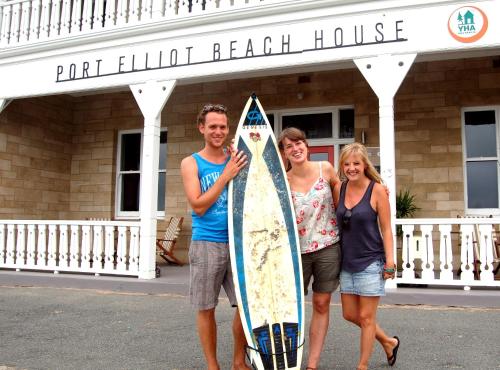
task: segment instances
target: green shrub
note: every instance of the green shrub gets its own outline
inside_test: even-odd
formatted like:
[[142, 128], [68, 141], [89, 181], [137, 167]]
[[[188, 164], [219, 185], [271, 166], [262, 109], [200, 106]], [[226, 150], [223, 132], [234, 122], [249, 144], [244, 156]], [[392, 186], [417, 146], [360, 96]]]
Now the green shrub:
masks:
[[[400, 190], [396, 197], [396, 218], [409, 218], [414, 216], [414, 215], [420, 208], [416, 206], [415, 195], [410, 193], [409, 188], [404, 190]], [[397, 225], [397, 235], [400, 236], [402, 235], [402, 230], [401, 225]]]

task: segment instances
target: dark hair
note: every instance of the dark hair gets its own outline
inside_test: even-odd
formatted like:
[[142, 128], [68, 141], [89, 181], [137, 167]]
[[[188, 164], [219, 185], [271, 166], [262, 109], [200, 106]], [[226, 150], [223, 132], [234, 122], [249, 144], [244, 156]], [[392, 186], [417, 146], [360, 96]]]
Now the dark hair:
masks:
[[294, 127], [288, 127], [283, 130], [279, 136], [278, 142], [278, 146], [280, 150], [283, 150], [284, 148], [283, 142], [285, 138], [289, 139], [291, 141], [300, 141], [304, 142], [308, 148], [308, 144], [306, 136], [304, 132], [304, 131]]
[[224, 114], [227, 116], [228, 109], [223, 105], [221, 104], [214, 104], [208, 103], [210, 104], [205, 104], [198, 114], [197, 119], [197, 123], [200, 124], [204, 124], [205, 122], [206, 115], [211, 112], [214, 112]]

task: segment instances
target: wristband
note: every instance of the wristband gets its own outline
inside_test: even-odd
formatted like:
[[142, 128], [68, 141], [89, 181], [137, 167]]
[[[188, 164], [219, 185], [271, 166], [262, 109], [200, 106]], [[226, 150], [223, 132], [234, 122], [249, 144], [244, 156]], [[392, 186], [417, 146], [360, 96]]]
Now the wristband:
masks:
[[384, 266], [384, 272], [390, 274], [396, 273], [395, 272], [395, 267], [389, 268], [385, 265]]

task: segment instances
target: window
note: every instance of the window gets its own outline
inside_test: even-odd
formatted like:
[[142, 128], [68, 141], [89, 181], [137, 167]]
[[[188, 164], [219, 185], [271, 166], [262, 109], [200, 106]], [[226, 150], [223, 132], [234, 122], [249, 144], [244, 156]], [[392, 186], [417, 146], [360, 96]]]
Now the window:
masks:
[[499, 161], [499, 150], [498, 141], [499, 135], [498, 120], [500, 107], [486, 107], [484, 108], [468, 108], [463, 110], [463, 131], [464, 153], [465, 192], [466, 212], [473, 214], [489, 214], [498, 213], [499, 209], [499, 175], [498, 171]]
[[274, 111], [268, 112], [268, 117], [274, 130], [276, 137], [278, 137], [282, 130], [288, 127], [296, 127], [304, 131], [308, 139], [308, 142], [311, 148], [310, 153], [311, 160], [325, 160], [329, 159], [336, 168], [341, 147], [346, 144], [354, 142], [354, 109], [350, 106], [343, 106], [341, 107], [328, 107]]
[[[141, 161], [142, 147], [142, 130], [134, 130], [132, 131], [123, 131], [119, 133], [118, 142], [117, 169], [116, 214], [116, 218], [139, 218], [140, 192]], [[158, 172], [158, 217], [164, 216], [165, 206], [166, 176], [166, 163], [167, 133], [166, 129], [162, 129], [160, 136], [159, 165]]]

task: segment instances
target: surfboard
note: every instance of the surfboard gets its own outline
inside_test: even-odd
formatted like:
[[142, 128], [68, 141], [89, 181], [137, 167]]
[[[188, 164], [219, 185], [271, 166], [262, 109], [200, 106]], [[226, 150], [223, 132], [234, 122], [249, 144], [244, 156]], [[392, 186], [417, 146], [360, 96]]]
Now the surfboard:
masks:
[[228, 195], [229, 227], [229, 238], [232, 269], [240, 315], [248, 346], [247, 354], [254, 369], [280, 370], [285, 369], [300, 369], [304, 339], [304, 303], [301, 258], [295, 215], [285, 171], [273, 132], [266, 115], [257, 97], [253, 94], [248, 100], [239, 122], [235, 137], [235, 146], [247, 155], [248, 163], [230, 183]]

